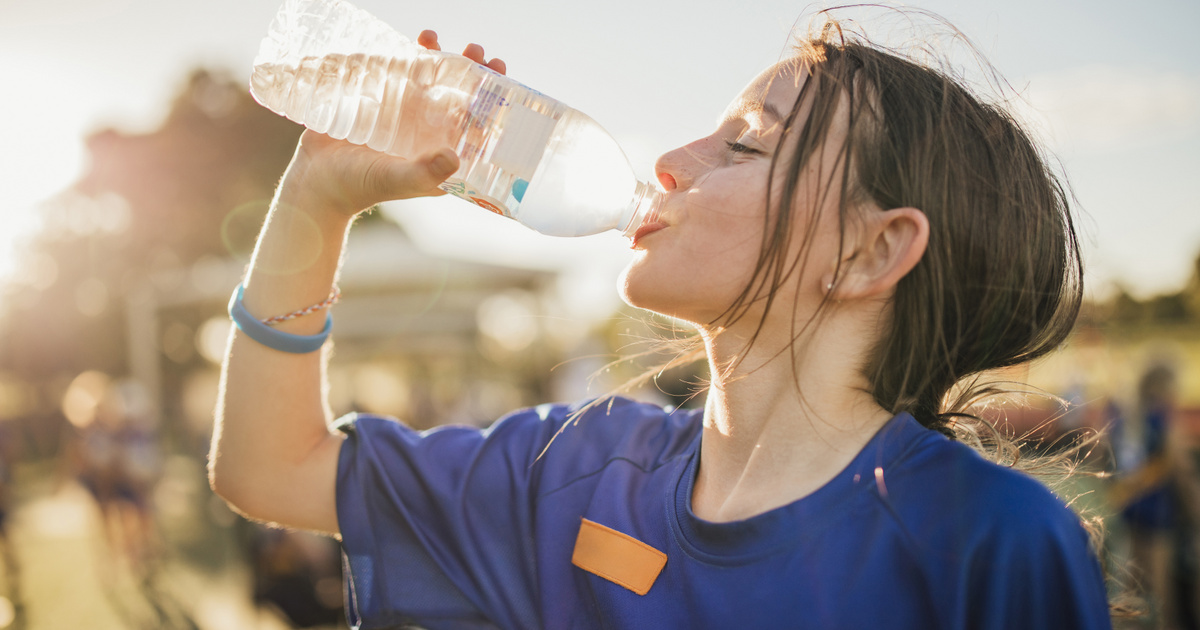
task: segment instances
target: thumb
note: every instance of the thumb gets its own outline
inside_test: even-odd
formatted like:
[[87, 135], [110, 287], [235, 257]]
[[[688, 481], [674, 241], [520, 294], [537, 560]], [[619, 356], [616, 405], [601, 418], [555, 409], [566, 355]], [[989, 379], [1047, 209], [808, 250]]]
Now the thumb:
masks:
[[441, 149], [416, 159], [389, 161], [389, 167], [386, 173], [381, 173], [380, 184], [390, 190], [390, 198], [403, 199], [442, 193], [437, 187], [459, 168], [459, 158], [449, 149]]

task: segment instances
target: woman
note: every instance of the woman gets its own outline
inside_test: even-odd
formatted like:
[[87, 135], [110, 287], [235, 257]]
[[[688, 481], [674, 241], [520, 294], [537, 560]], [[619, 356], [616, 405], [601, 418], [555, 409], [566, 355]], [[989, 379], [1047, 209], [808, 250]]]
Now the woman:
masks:
[[[1050, 351], [1067, 336], [1080, 303], [1080, 263], [1064, 194], [1029, 140], [1003, 112], [980, 103], [950, 78], [829, 30], [801, 45], [795, 58], [767, 68], [733, 101], [715, 132], [660, 157], [655, 170], [667, 196], [661, 216], [638, 231], [621, 287], [628, 303], [695, 324], [713, 380], [702, 411], [667, 410], [618, 398], [576, 406], [550, 405], [514, 413], [487, 431], [451, 427], [419, 435], [390, 420], [359, 415], [329, 428], [320, 353], [277, 352], [279, 334], [261, 334], [254, 320], [325, 300], [336, 277], [344, 235], [356, 213], [382, 200], [432, 194], [458, 162], [448, 149], [408, 163], [307, 132], [285, 176], [244, 285], [231, 306], [241, 329], [231, 338], [211, 465], [214, 489], [249, 517], [341, 535], [349, 567], [350, 617], [364, 629], [416, 624], [430, 628], [1109, 628], [1104, 581], [1080, 520], [1034, 479], [988, 462], [952, 436], [972, 436], [963, 404], [952, 404], [951, 387], [983, 371], [1024, 362]], [[300, 316], [278, 326], [319, 346], [324, 317]], [[484, 64], [483, 49], [472, 45], [463, 53]], [[420, 42], [435, 48], [437, 37], [427, 31]]]

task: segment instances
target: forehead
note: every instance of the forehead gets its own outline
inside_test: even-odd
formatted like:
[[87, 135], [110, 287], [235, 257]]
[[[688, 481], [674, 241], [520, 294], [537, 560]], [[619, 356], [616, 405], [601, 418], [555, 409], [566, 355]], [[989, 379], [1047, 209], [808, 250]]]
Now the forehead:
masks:
[[753, 79], [730, 104], [723, 115], [723, 119], [742, 118], [764, 112], [780, 118], [792, 109], [808, 74], [803, 65], [797, 60], [785, 60], [770, 66]]

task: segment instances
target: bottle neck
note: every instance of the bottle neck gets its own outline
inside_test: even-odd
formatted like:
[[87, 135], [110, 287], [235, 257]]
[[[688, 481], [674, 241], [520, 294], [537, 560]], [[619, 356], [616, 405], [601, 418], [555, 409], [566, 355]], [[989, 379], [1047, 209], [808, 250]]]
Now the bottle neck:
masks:
[[623, 236], [630, 238], [644, 225], [657, 221], [663, 202], [663, 195], [651, 184], [639, 181], [636, 187], [629, 206], [624, 214], [625, 220], [621, 227]]

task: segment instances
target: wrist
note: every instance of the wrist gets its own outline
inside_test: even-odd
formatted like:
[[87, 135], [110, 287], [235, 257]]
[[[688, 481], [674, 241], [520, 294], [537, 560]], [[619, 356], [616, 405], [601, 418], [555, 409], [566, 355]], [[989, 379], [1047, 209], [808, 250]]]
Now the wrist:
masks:
[[302, 212], [322, 226], [331, 229], [344, 229], [361, 212], [371, 206], [362, 207], [347, 198], [345, 191], [338, 191], [340, 187], [329, 181], [319, 166], [312, 165], [309, 161], [298, 154], [284, 174], [276, 191], [272, 212], [283, 210]]
[[321, 196], [299, 182], [288, 183], [285, 179], [278, 188], [270, 209], [268, 220], [292, 223], [301, 222], [310, 231], [315, 231], [331, 239], [340, 234], [344, 235], [359, 213], [323, 200]]
[[[337, 292], [326, 302], [284, 316], [265, 319], [258, 319], [248, 312], [243, 302], [243, 286], [239, 285], [233, 295], [229, 305], [229, 313], [233, 322], [240, 331], [261, 345], [290, 354], [306, 354], [320, 349], [329, 337], [332, 326], [332, 316], [326, 311], [336, 300]], [[301, 314], [307, 315], [316, 310], [326, 310], [323, 328], [315, 334], [299, 335], [283, 331], [271, 326], [276, 320], [285, 321]]]
[[[259, 238], [248, 269], [245, 286], [254, 286], [246, 298], [252, 312], [273, 315], [283, 311], [289, 311], [327, 297], [337, 275], [346, 238], [354, 217], [341, 213], [315, 201], [303, 186], [284, 183], [279, 188]], [[291, 329], [293, 322], [285, 322], [284, 326]]]

